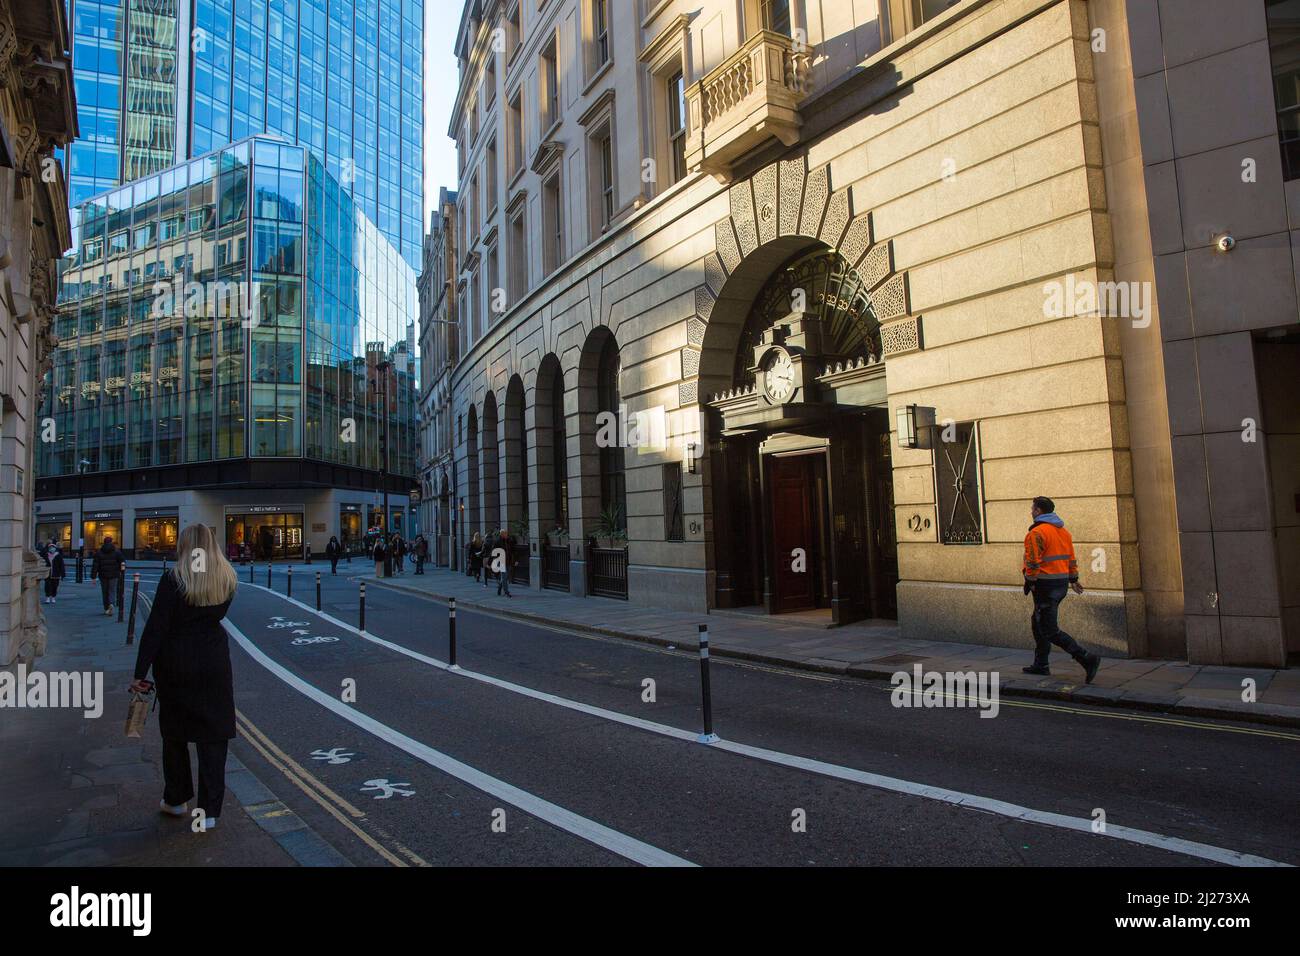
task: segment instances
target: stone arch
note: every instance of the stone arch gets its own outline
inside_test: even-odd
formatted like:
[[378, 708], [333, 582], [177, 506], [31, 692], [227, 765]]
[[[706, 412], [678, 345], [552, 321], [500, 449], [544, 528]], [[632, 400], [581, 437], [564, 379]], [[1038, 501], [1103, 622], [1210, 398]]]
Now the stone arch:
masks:
[[687, 344], [681, 357], [682, 379], [678, 396], [682, 404], [696, 403], [730, 386], [731, 364], [749, 309], [765, 281], [777, 268], [802, 252], [824, 249], [836, 252], [861, 279], [880, 324], [885, 356], [921, 349], [919, 318], [910, 316], [906, 273], [895, 272], [891, 240], [876, 241], [871, 212], [855, 213], [850, 189], [832, 189], [829, 165], [808, 171], [806, 156], [773, 163], [729, 188], [729, 213], [714, 224], [715, 250], [705, 257], [704, 282], [695, 289], [695, 315], [688, 321]]
[[501, 425], [501, 447], [503, 508], [504, 524], [508, 528], [516, 522], [527, 520], [527, 466], [524, 438], [524, 411], [525, 397], [522, 377], [516, 373], [510, 378], [505, 391], [505, 399]]
[[530, 522], [539, 540], [555, 527], [568, 528], [568, 449], [565, 402], [565, 383], [561, 364], [554, 352], [546, 354], [539, 364], [533, 392], [532, 427], [529, 434], [530, 450]]
[[485, 532], [501, 527], [500, 497], [500, 470], [499, 423], [498, 409], [495, 394], [489, 390], [484, 398], [482, 420], [480, 426], [480, 442], [482, 489], [482, 510], [480, 518], [482, 525], [478, 530]]
[[[580, 513], [584, 538], [591, 535], [602, 511], [608, 507], [618, 508], [624, 527], [627, 519], [626, 493], [623, 481], [625, 465], [622, 438], [620, 347], [614, 333], [606, 326], [597, 326], [585, 339], [578, 359], [577, 398], [579, 441], [578, 469], [580, 492]], [[601, 432], [602, 413], [614, 415], [617, 427], [613, 442], [601, 445], [596, 441]]]

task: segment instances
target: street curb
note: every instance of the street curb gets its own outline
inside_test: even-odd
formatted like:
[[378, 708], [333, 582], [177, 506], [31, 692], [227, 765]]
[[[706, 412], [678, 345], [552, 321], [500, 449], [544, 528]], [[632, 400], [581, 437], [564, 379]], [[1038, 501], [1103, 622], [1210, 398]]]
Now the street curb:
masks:
[[[1161, 695], [1089, 685], [1042, 686], [1041, 679], [1031, 680], [1014, 677], [1000, 682], [1000, 693], [1007, 696], [1061, 701], [1180, 716], [1193, 716], [1276, 726], [1300, 728], [1300, 708], [1264, 703], [1248, 704], [1188, 696]], [[869, 680], [890, 679], [900, 668], [861, 663], [795, 661], [763, 653], [724, 648], [711, 643], [711, 655], [796, 670]], [[473, 601], [458, 597], [456, 606], [529, 623], [657, 646], [689, 650], [678, 641], [576, 622], [558, 621], [541, 615]], [[451, 596], [371, 577], [364, 579], [376, 586], [445, 604]]]

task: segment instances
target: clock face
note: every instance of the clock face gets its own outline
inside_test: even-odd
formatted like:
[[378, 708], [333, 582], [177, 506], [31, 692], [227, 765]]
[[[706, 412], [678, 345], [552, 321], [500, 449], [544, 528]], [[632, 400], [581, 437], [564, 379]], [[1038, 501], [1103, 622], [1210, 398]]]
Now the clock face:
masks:
[[791, 398], [795, 389], [795, 370], [790, 357], [785, 351], [775, 351], [770, 355], [765, 364], [763, 374], [764, 388], [769, 398], [775, 402], [785, 402]]

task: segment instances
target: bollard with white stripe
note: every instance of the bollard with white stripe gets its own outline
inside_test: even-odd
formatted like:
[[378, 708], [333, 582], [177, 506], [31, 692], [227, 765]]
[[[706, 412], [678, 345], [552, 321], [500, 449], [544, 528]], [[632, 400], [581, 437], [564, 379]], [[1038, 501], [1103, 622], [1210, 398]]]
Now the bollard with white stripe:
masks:
[[133, 576], [131, 603], [127, 629], [126, 643], [128, 646], [134, 644], [135, 627], [140, 579], [140, 575], [137, 571]]
[[321, 571], [315, 571], [316, 597], [316, 610], [319, 611], [322, 609], [321, 593]]
[[449, 615], [448, 619], [449, 625], [449, 648], [448, 661], [450, 669], [459, 669], [456, 660], [456, 603], [454, 597], [450, 597], [448, 605]]
[[291, 564], [287, 569], [287, 589], [286, 593], [290, 598], [292, 595], [293, 568]]
[[359, 623], [358, 630], [365, 633], [365, 604], [366, 584], [362, 580], [359, 584]]
[[249, 578], [250, 584], [254, 584], [254, 578], [255, 564], [250, 561], [249, 566]]
[[270, 561], [268, 561], [267, 572], [267, 587], [268, 589], [272, 587], [272, 565]]
[[708, 627], [707, 624], [699, 624], [699, 651], [701, 675], [704, 732], [698, 736], [698, 742], [707, 743], [717, 742], [720, 738], [713, 732], [712, 725]]

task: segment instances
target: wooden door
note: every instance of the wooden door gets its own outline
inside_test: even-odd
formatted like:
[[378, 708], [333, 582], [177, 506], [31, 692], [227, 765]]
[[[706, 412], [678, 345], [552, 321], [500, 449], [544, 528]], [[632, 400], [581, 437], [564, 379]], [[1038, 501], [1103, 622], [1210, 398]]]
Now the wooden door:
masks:
[[[813, 508], [812, 466], [815, 455], [768, 458], [768, 483], [771, 512], [772, 548], [773, 610], [778, 613], [816, 607], [815, 574], [819, 558], [817, 544], [818, 535]], [[797, 550], [802, 551], [802, 561], [797, 561]]]

